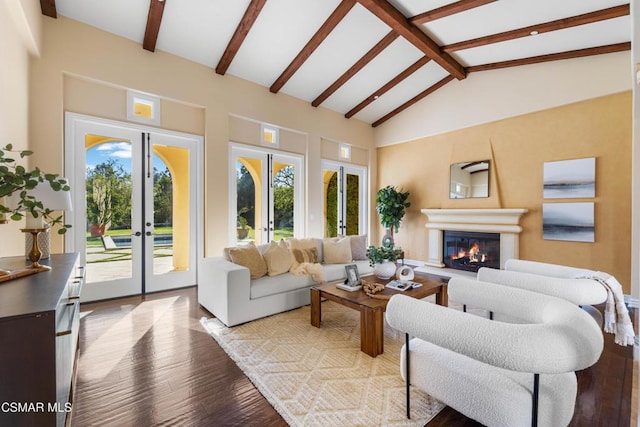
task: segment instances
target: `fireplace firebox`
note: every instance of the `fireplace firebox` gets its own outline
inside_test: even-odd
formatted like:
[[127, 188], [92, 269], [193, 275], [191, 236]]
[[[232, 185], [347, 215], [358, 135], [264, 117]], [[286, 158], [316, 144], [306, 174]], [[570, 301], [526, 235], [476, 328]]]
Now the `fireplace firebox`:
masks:
[[476, 272], [480, 267], [500, 268], [500, 233], [494, 233], [471, 232], [459, 231], [453, 231], [443, 230], [443, 262], [446, 267], [456, 269]]

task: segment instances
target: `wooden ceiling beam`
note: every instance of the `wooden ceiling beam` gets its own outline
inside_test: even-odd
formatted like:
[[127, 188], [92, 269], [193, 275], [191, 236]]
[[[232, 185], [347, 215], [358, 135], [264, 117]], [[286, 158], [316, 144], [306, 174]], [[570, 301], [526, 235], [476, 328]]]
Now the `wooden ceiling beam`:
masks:
[[441, 51], [440, 47], [423, 32], [409, 21], [404, 15], [385, 0], [358, 0], [360, 4], [366, 8], [371, 12], [409, 42], [415, 46], [455, 77], [463, 80], [466, 76], [466, 72], [462, 66], [452, 57], [447, 53]]
[[389, 119], [410, 107], [430, 94], [434, 92], [448, 83], [454, 79], [453, 75], [449, 75], [408, 101], [403, 104], [384, 116], [373, 123], [371, 127], [376, 127], [387, 121]]
[[495, 34], [477, 38], [448, 45], [442, 47], [443, 51], [448, 53], [452, 52], [481, 46], [531, 36], [533, 32], [537, 34], [565, 29], [571, 27], [578, 26], [629, 15], [630, 11], [630, 5], [626, 4], [601, 10], [539, 24]]
[[55, 0], [40, 0], [41, 10], [43, 15], [48, 16], [53, 18], [57, 18], [57, 13], [56, 4]]
[[166, 0], [150, 0], [150, 4], [143, 44], [143, 48], [154, 53], [161, 23]]
[[228, 69], [253, 25], [257, 19], [267, 0], [251, 0], [243, 16], [225, 50], [220, 60], [215, 69], [217, 74], [224, 75]]
[[328, 88], [312, 102], [313, 107], [317, 107], [342, 86], [351, 78], [356, 74], [393, 42], [400, 36], [392, 30], [351, 67]]
[[400, 73], [395, 77], [379, 89], [377, 90], [344, 115], [346, 118], [350, 118], [370, 104], [412, 74], [431, 60], [428, 56], [424, 56], [413, 64]]
[[617, 52], [627, 51], [631, 49], [631, 42], [624, 42], [622, 43], [614, 44], [596, 47], [580, 49], [576, 50], [519, 59], [499, 62], [481, 65], [467, 67], [467, 73], [513, 67], [560, 60], [577, 58]]
[[409, 18], [410, 22], [415, 25], [418, 25], [445, 17], [462, 12], [497, 1], [498, 0], [460, 0], [460, 1], [450, 4], [441, 7]]
[[271, 86], [269, 90], [273, 93], [277, 93], [304, 63], [346, 15], [356, 3], [356, 0], [342, 0], [338, 6], [289, 65]]

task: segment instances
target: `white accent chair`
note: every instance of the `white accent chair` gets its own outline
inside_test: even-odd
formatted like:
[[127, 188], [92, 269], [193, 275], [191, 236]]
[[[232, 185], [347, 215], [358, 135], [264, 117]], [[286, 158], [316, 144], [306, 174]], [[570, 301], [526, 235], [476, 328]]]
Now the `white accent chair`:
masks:
[[567, 426], [573, 416], [577, 387], [575, 371], [587, 368], [598, 360], [603, 348], [603, 336], [599, 328], [584, 311], [575, 305], [561, 299], [520, 289], [455, 276], [449, 281], [448, 290], [451, 299], [498, 313], [525, 319], [528, 324], [499, 322], [401, 295], [394, 295], [389, 301], [386, 312], [386, 318], [391, 327], [406, 333], [407, 341], [402, 350], [400, 364], [402, 377], [407, 380], [407, 416], [410, 417], [410, 384], [422, 390], [468, 417], [488, 426]]
[[[476, 276], [478, 280], [510, 286], [561, 298], [581, 307], [590, 314], [597, 323], [602, 327], [603, 321], [601, 312], [592, 306], [606, 302], [607, 298], [607, 290], [597, 281], [589, 278], [595, 274], [593, 270], [583, 269], [560, 265], [523, 260], [511, 259], [505, 263], [505, 270], [499, 270], [488, 268], [481, 268]], [[540, 280], [542, 275], [545, 280]]]

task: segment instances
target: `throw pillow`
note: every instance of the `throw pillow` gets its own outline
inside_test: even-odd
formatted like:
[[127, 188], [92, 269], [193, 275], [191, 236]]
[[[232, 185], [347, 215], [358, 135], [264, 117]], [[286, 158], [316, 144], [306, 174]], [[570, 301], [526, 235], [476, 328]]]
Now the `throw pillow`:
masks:
[[351, 254], [353, 260], [367, 260], [366, 252], [367, 246], [367, 235], [366, 234], [362, 235], [355, 235], [349, 236], [351, 247]]
[[327, 264], [342, 264], [351, 262], [352, 258], [350, 238], [346, 237], [337, 241], [330, 239], [325, 239], [323, 251], [324, 253], [324, 262]]
[[244, 247], [238, 247], [229, 249], [229, 255], [233, 263], [244, 266], [250, 270], [250, 276], [252, 280], [257, 279], [267, 274], [267, 266], [263, 257], [253, 242]]
[[[305, 238], [301, 239], [291, 238], [287, 242], [291, 250], [292, 262], [294, 265], [301, 262], [295, 257], [294, 250], [308, 251], [315, 248], [315, 262], [321, 262], [321, 253], [322, 245], [320, 239], [310, 238]], [[310, 261], [303, 261], [306, 262], [312, 262]]]
[[279, 244], [272, 240], [263, 255], [263, 256], [266, 263], [269, 276], [274, 276], [288, 272], [290, 269], [292, 264], [291, 253], [284, 240], [281, 240]]
[[317, 247], [305, 249], [290, 249], [294, 260], [294, 265], [304, 263], [318, 263], [318, 258]]

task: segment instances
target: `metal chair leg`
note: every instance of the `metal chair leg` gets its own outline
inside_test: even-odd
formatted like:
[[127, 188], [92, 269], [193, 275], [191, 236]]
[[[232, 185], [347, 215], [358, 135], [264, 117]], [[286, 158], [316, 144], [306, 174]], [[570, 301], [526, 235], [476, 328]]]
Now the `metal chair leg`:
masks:
[[405, 361], [406, 395], [406, 411], [407, 419], [410, 419], [410, 354], [409, 345], [410, 337], [408, 333], [405, 333]]
[[534, 376], [533, 398], [532, 405], [532, 427], [537, 427], [538, 423], [538, 417], [539, 395], [539, 374], [535, 373]]

